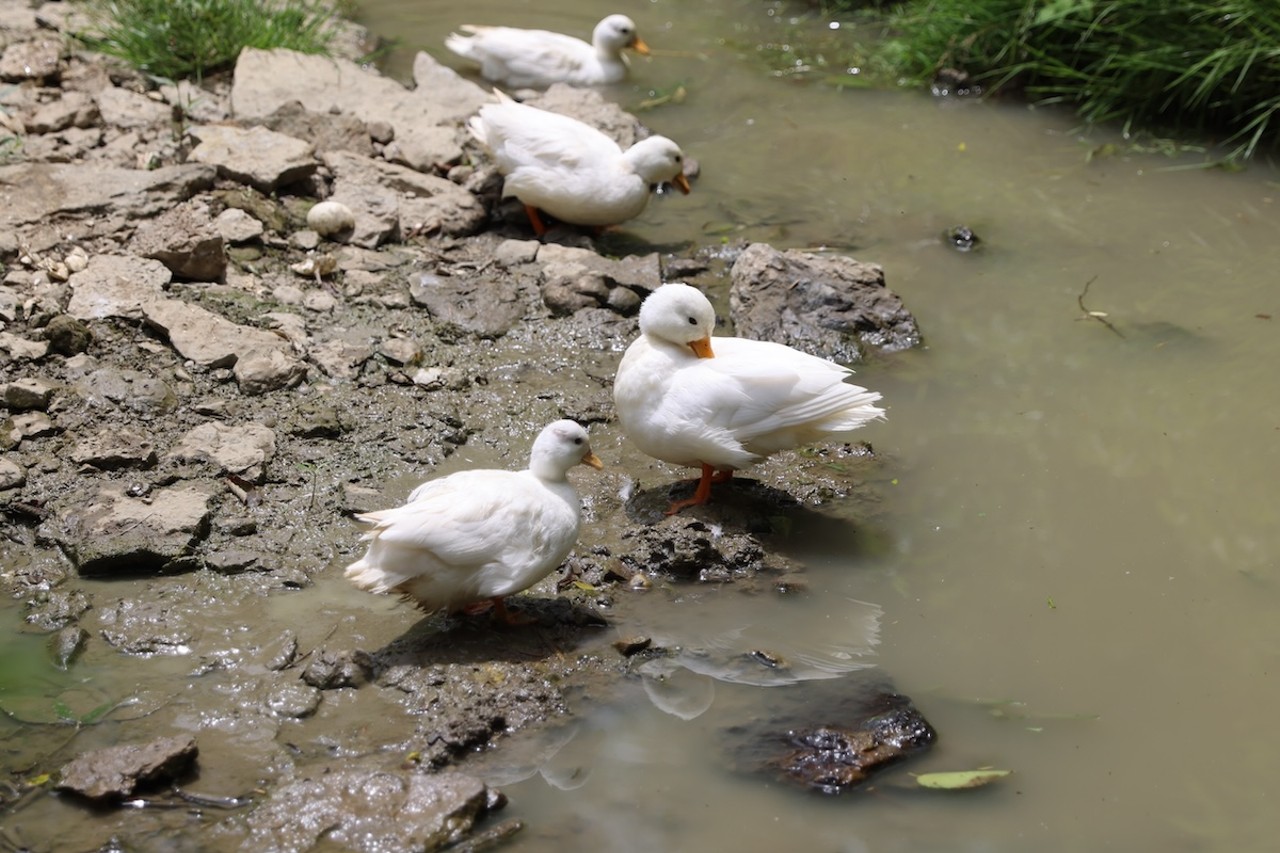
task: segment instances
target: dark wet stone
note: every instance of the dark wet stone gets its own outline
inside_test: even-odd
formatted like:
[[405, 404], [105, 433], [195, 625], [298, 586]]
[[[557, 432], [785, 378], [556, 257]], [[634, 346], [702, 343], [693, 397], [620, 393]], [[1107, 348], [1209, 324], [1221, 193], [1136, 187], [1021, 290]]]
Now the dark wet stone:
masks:
[[754, 720], [725, 729], [724, 736], [730, 752], [730, 763], [738, 770], [767, 777], [826, 794], [838, 794], [853, 789], [878, 772], [931, 747], [937, 737], [934, 730], [909, 699], [872, 678], [857, 674], [834, 680], [806, 682], [765, 694], [774, 707], [761, 712]]
[[45, 327], [44, 333], [52, 351], [67, 356], [75, 355], [87, 351], [93, 340], [93, 336], [88, 326], [81, 321], [68, 315], [63, 314], [53, 317]]
[[621, 536], [628, 549], [616, 556], [626, 576], [638, 572], [665, 575], [682, 579], [709, 582], [748, 577], [782, 565], [781, 559], [768, 555], [759, 541], [749, 534], [728, 531], [688, 516], [667, 517], [655, 524], [626, 530]]
[[488, 813], [489, 788], [475, 778], [458, 773], [427, 774], [413, 770], [332, 767], [278, 789], [248, 817], [249, 834], [242, 851], [335, 849], [387, 853], [418, 853], [438, 850], [467, 838], [475, 823]]
[[963, 225], [959, 225], [944, 231], [944, 240], [947, 245], [961, 252], [968, 252], [979, 247], [982, 240], [969, 228]]
[[45, 631], [55, 631], [71, 625], [92, 607], [91, 601], [85, 593], [77, 589], [67, 589], [57, 588], [44, 593], [30, 603], [30, 609], [25, 618], [27, 623]]
[[143, 786], [163, 783], [179, 777], [191, 767], [198, 753], [198, 748], [193, 735], [160, 738], [145, 744], [122, 745], [84, 753], [64, 766], [61, 771], [61, 779], [56, 786], [57, 790], [70, 791], [92, 800], [108, 800], [127, 797]]
[[229, 549], [218, 551], [205, 556], [205, 565], [214, 571], [224, 574], [236, 574], [257, 568], [261, 557], [260, 553], [243, 549]]
[[892, 352], [916, 346], [922, 341], [916, 322], [899, 297], [886, 288], [882, 267], [839, 256], [807, 253], [796, 250], [780, 251], [763, 243], [748, 245], [731, 268], [732, 285], [730, 295], [731, 316], [738, 336], [777, 342], [825, 358], [844, 363], [860, 361], [871, 348]]
[[122, 599], [113, 607], [101, 612], [101, 635], [108, 644], [124, 653], [137, 655], [180, 654], [188, 652], [195, 633], [187, 609], [162, 599], [157, 600]]
[[280, 671], [291, 665], [297, 659], [298, 649], [298, 640], [296, 634], [291, 630], [286, 630], [276, 640], [269, 644], [262, 650], [264, 658], [263, 664], [269, 671]]
[[59, 631], [50, 638], [50, 649], [55, 665], [60, 669], [66, 670], [83, 649], [89, 637], [88, 632], [77, 626], [69, 626]]
[[313, 687], [324, 690], [345, 687], [357, 687], [369, 681], [374, 668], [374, 663], [368, 654], [360, 650], [336, 652], [321, 648], [315, 652], [302, 674], [302, 680]]
[[652, 644], [652, 638], [645, 636], [633, 636], [620, 639], [614, 642], [614, 648], [625, 657], [629, 657], [649, 649]]

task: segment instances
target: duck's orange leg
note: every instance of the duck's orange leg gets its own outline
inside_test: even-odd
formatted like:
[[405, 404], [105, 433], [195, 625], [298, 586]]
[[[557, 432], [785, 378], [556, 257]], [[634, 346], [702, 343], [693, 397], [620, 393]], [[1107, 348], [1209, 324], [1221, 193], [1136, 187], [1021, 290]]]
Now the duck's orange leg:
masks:
[[525, 205], [525, 210], [536, 236], [541, 237], [545, 235], [548, 229], [542, 220], [536, 208], [530, 205]]
[[702, 473], [694, 493], [690, 498], [674, 502], [664, 514], [673, 515], [690, 506], [706, 504], [710, 498], [712, 484], [727, 481], [732, 477], [732, 470], [718, 472], [711, 466], [704, 463], [701, 465]]
[[514, 613], [508, 610], [502, 597], [494, 597], [492, 601], [494, 609], [494, 616], [508, 626], [516, 626], [532, 624], [535, 620], [529, 617]]

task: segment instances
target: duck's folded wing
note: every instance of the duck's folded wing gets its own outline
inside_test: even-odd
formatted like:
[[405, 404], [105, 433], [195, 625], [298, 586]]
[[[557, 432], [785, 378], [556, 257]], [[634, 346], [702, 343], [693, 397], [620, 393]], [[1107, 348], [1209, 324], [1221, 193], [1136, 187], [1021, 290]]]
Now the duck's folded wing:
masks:
[[483, 38], [478, 47], [488, 58], [501, 62], [507, 69], [510, 77], [555, 80], [572, 75], [580, 71], [584, 63], [593, 53], [591, 46], [574, 37], [542, 30], [525, 30], [509, 28], [494, 28], [481, 34]]
[[809, 424], [825, 431], [853, 430], [882, 413], [873, 404], [881, 395], [844, 381], [852, 373], [847, 368], [778, 344], [746, 340], [716, 338], [713, 344], [717, 357], [701, 360], [685, 371], [687, 386], [683, 394], [703, 394], [709, 423], [727, 429], [743, 442], [768, 433]]
[[525, 164], [540, 163], [550, 168], [572, 169], [595, 162], [612, 163], [622, 155], [619, 146], [605, 134], [568, 116], [515, 103], [502, 103], [482, 107], [479, 117], [484, 128], [482, 141], [493, 150], [495, 157], [506, 157], [515, 163]]
[[466, 478], [462, 484], [448, 484], [428, 491], [417, 499], [400, 507], [360, 517], [374, 523], [368, 534], [382, 545], [428, 551], [438, 560], [452, 565], [479, 565], [498, 558], [512, 545], [512, 539], [528, 528], [532, 504], [519, 499], [526, 493], [514, 472], [484, 472], [492, 474], [509, 474], [506, 478]]

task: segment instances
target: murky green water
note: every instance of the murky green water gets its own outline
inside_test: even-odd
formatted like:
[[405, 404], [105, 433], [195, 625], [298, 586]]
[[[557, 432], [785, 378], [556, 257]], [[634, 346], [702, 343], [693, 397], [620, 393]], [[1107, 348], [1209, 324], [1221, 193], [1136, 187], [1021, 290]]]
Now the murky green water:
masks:
[[[744, 712], [759, 692], [720, 683], [709, 711], [691, 722], [647, 708], [610, 721], [609, 747], [577, 747], [592, 774], [580, 788], [562, 791], [538, 776], [510, 787], [516, 812], [537, 816], [520, 849], [564, 849], [566, 831], [578, 845], [621, 850], [779, 849], [789, 845], [816, 850], [1247, 850], [1275, 843], [1273, 710], [1280, 705], [1276, 502], [1280, 471], [1280, 331], [1278, 174], [1260, 163], [1239, 174], [1184, 168], [1197, 160], [1138, 154], [1087, 158], [1090, 148], [1115, 137], [1079, 138], [1070, 116], [1002, 104], [941, 102], [913, 94], [825, 90], [768, 75], [741, 46], [771, 39], [781, 30], [760, 2], [655, 2], [627, 8], [657, 55], [634, 66], [633, 82], [610, 91], [626, 107], [683, 82], [688, 99], [642, 116], [704, 166], [693, 195], [654, 203], [629, 229], [656, 243], [760, 238], [782, 247], [827, 246], [879, 264], [920, 321], [928, 346], [860, 369], [861, 380], [884, 393], [889, 419], [865, 432], [895, 473], [878, 529], [796, 553], [809, 562], [816, 593], [782, 631], [798, 642], [830, 640], [867, 601], [882, 608], [875, 662], [911, 695], [941, 732], [940, 745], [916, 770], [999, 766], [1016, 771], [1006, 784], [970, 795], [921, 797], [893, 794], [832, 804], [728, 776], [716, 764], [709, 736], [719, 721]], [[520, 3], [365, 0], [365, 22], [458, 67], [440, 43], [458, 22], [503, 23], [584, 32], [617, 4], [562, 0]], [[966, 223], [986, 239], [984, 250], [966, 257], [939, 245], [940, 231]], [[1077, 299], [1090, 281], [1085, 308], [1106, 313], [1115, 330], [1084, 316]], [[720, 618], [769, 626], [772, 615], [761, 609]]]
[[[1144, 155], [1086, 158], [1103, 134], [1081, 141], [1069, 116], [997, 104], [940, 102], [911, 94], [827, 90], [768, 75], [749, 49], [781, 30], [762, 2], [658, 2], [627, 8], [657, 55], [636, 65], [632, 83], [609, 90], [627, 108], [682, 83], [689, 97], [643, 116], [704, 166], [692, 196], [659, 199], [627, 230], [658, 245], [759, 238], [780, 247], [826, 246], [879, 264], [920, 321], [928, 346], [860, 367], [860, 380], [883, 393], [890, 417], [864, 431], [886, 463], [880, 515], [822, 542], [798, 542], [790, 555], [808, 564], [812, 596], [776, 602], [698, 586], [678, 608], [616, 627], [694, 643], [737, 629], [768, 649], [822, 650], [824, 666], [877, 666], [910, 695], [942, 735], [938, 747], [912, 771], [995, 766], [1016, 771], [1005, 783], [972, 794], [923, 796], [891, 790], [828, 802], [725, 772], [716, 732], [771, 703], [770, 690], [679, 672], [663, 696], [637, 691], [628, 711], [603, 711], [507, 772], [509, 813], [529, 819], [517, 849], [914, 851], [1263, 850], [1275, 844], [1273, 710], [1280, 705], [1276, 497], [1280, 473], [1280, 401], [1273, 369], [1279, 363], [1280, 173], [1258, 164], [1239, 174], [1180, 168], [1194, 161]], [[18, 710], [44, 724], [132, 697], [110, 720], [143, 719], [163, 702], [176, 725], [244, 745], [253, 743], [253, 716], [214, 722], [171, 696], [208, 661], [128, 658], [97, 643], [69, 674], [36, 673], [49, 683]], [[337, 565], [303, 593], [259, 598], [209, 577], [229, 649], [242, 625], [257, 621], [294, 627], [308, 649], [333, 632], [370, 648], [383, 644], [417, 619], [395, 601], [375, 604], [343, 582]], [[459, 22], [498, 22], [583, 32], [616, 6], [605, 2], [364, 0], [365, 23], [404, 42], [391, 65], [403, 69], [419, 47], [454, 65], [441, 40]], [[0, 732], [19, 771], [66, 727], [21, 725], [0, 716]], [[351, 719], [389, 720], [368, 690], [313, 724], [340, 733]], [[983, 251], [963, 256], [940, 245], [939, 233], [963, 221], [986, 239]], [[44, 638], [0, 636], [0, 655], [34, 657]], [[111, 723], [78, 734], [85, 749], [113, 742]], [[96, 587], [103, 602], [131, 595], [129, 583], [165, 585], [161, 579]], [[211, 790], [246, 791], [256, 779], [202, 779]], [[1085, 304], [1115, 326], [1084, 317], [1077, 299], [1092, 280]], [[206, 678], [220, 690], [238, 689], [214, 667]], [[618, 439], [600, 428], [603, 447]]]

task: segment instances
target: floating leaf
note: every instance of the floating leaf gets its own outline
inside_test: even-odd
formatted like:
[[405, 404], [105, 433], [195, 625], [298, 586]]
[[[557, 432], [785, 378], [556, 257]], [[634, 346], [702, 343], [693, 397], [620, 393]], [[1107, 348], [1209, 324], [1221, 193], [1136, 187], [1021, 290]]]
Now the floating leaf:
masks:
[[1011, 774], [1011, 770], [979, 769], [981, 770], [941, 772], [920, 774], [915, 776], [917, 784], [922, 787], [934, 789], [957, 790], [981, 787]]
[[591, 584], [580, 580], [575, 580], [571, 584], [577, 589], [586, 592], [594, 592], [598, 589]]

